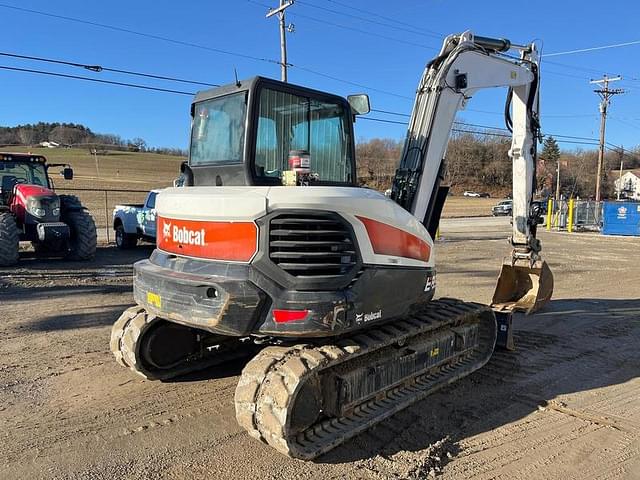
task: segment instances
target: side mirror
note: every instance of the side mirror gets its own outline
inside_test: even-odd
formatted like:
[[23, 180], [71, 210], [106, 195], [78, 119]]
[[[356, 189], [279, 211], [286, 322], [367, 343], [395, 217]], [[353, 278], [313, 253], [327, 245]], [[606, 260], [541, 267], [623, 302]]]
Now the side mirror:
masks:
[[370, 103], [369, 98], [367, 94], [358, 94], [356, 95], [349, 95], [347, 98], [349, 104], [352, 110], [355, 115], [364, 115], [370, 113]]
[[62, 171], [63, 178], [66, 180], [72, 180], [73, 178], [73, 169], [70, 167], [65, 167]]

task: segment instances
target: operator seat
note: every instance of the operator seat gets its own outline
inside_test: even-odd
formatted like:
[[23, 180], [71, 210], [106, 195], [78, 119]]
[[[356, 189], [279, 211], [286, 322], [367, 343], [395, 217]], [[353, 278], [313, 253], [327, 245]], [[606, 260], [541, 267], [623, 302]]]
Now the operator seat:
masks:
[[18, 183], [18, 178], [13, 175], [6, 175], [2, 177], [2, 181], [0, 191], [0, 196], [5, 204], [9, 203], [11, 195], [12, 195], [14, 186]]

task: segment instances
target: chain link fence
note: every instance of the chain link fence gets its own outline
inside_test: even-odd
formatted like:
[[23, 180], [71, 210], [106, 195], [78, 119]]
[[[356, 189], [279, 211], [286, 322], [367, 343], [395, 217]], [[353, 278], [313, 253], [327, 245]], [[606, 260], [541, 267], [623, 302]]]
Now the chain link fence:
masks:
[[[114, 240], [113, 223], [112, 213], [116, 205], [131, 204], [143, 206], [148, 190], [128, 189], [102, 189], [80, 188], [57, 188], [57, 193], [77, 196], [93, 217], [96, 224], [99, 242], [110, 242]], [[585, 231], [600, 231], [602, 226], [602, 214], [603, 202], [599, 202], [583, 200], [570, 200], [562, 199], [556, 202], [552, 200], [544, 206], [549, 208], [544, 217], [544, 225], [548, 230]]]
[[78, 197], [83, 205], [87, 208], [94, 220], [96, 225], [99, 242], [109, 242], [114, 240], [112, 212], [116, 205], [125, 204], [138, 204], [142, 206], [148, 192], [147, 190], [124, 189], [100, 189], [78, 188], [57, 188], [56, 192], [65, 195], [74, 195]]
[[550, 200], [547, 215], [545, 220], [545, 224], [548, 230], [585, 231], [600, 231], [602, 226], [602, 214], [603, 202], [598, 202], [587, 200], [561, 199], [558, 201]]
[[603, 202], [587, 201], [578, 200], [574, 202], [574, 224], [576, 229], [593, 230], [600, 230], [602, 226], [602, 216]]

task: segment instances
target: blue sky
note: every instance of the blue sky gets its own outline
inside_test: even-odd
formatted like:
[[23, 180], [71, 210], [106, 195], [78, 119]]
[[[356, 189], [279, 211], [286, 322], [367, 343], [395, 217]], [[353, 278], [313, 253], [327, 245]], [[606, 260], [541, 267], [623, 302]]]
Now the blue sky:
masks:
[[[519, 44], [542, 38], [546, 54], [640, 40], [640, 2], [609, 1], [604, 9], [594, 2], [570, 0], [455, 2], [440, 0], [411, 0], [395, 2], [376, 0], [298, 0], [288, 11], [287, 21], [295, 24], [295, 33], [288, 35], [291, 82], [340, 94], [369, 92], [373, 108], [409, 114], [415, 89], [426, 62], [436, 54], [444, 35], [469, 29], [480, 35], [506, 37]], [[221, 84], [232, 82], [235, 68], [240, 78], [262, 75], [279, 78], [279, 67], [276, 63], [211, 51], [217, 49], [266, 60], [279, 59], [277, 19], [265, 19], [266, 6], [277, 4], [277, 0], [254, 0], [173, 2], [164, 0], [90, 2], [84, 1], [0, 0], [3, 35], [1, 52], [36, 56]], [[0, 69], [0, 125], [51, 121], [83, 123], [97, 132], [118, 134], [126, 138], [144, 137], [151, 146], [187, 146], [191, 97], [4, 70]], [[542, 124], [544, 133], [597, 138], [599, 126], [598, 100], [588, 79], [620, 74], [624, 80], [611, 85], [628, 91], [613, 98], [607, 130], [607, 142], [629, 148], [640, 144], [640, 42], [630, 46], [548, 57], [542, 67]], [[147, 85], [192, 92], [202, 87], [43, 63], [0, 57], [0, 66], [36, 69]], [[480, 92], [459, 117], [470, 123], [503, 127], [504, 90]], [[403, 139], [405, 126], [362, 120], [355, 125], [358, 138], [386, 137]], [[67, 16], [208, 47], [198, 48], [15, 9], [10, 6]], [[403, 121], [403, 117], [372, 113], [371, 117]], [[580, 145], [562, 144], [567, 150]]]

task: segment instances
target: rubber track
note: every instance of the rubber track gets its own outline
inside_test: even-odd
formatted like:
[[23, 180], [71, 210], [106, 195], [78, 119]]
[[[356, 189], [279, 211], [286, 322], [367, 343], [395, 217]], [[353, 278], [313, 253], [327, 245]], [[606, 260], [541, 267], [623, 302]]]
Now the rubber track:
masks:
[[487, 306], [450, 299], [444, 299], [429, 303], [424, 309], [405, 318], [338, 341], [334, 344], [316, 345], [298, 345], [291, 347], [268, 347], [258, 354], [244, 369], [235, 393], [236, 419], [252, 436], [270, 445], [287, 456], [308, 460], [328, 451], [426, 396], [476, 370], [488, 361], [495, 344], [496, 326], [490, 322], [481, 323], [479, 335], [480, 348], [452, 363], [447, 363], [415, 376], [411, 381], [392, 388], [374, 398], [359, 405], [348, 415], [321, 421], [294, 437], [288, 434], [289, 411], [301, 386], [319, 372], [417, 335], [438, 331], [466, 323], [470, 318], [493, 314]]
[[8, 212], [6, 213], [0, 213], [0, 266], [8, 266], [16, 264], [19, 259], [19, 233], [13, 214]]
[[80, 201], [76, 196], [70, 195], [61, 195], [62, 220], [69, 225], [71, 232], [70, 251], [66, 257], [72, 260], [92, 260], [95, 256], [97, 245], [97, 233], [95, 223], [92, 217], [82, 206]]
[[253, 350], [237, 344], [238, 340], [231, 337], [229, 343], [232, 348], [218, 352], [203, 353], [199, 355], [185, 358], [184, 362], [170, 369], [153, 369], [146, 366], [140, 357], [139, 350], [139, 341], [155, 323], [163, 320], [147, 312], [143, 307], [137, 306], [126, 309], [112, 327], [110, 342], [110, 348], [119, 364], [148, 380], [166, 380], [249, 355]]

